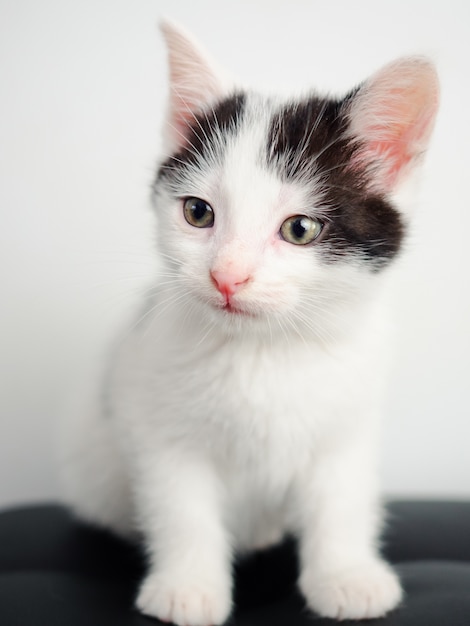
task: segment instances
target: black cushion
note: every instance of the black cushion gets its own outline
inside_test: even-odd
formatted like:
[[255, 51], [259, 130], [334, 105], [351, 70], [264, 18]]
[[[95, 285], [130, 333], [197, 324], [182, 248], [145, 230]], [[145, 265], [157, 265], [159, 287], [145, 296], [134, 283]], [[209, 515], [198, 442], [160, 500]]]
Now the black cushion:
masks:
[[[54, 505], [45, 505], [0, 512], [0, 626], [151, 626], [160, 622], [140, 615], [132, 606], [140, 580], [145, 572], [145, 561], [138, 547], [119, 539], [108, 533], [76, 521], [65, 509]], [[389, 505], [389, 522], [384, 541], [384, 554], [395, 564], [404, 584], [406, 596], [403, 606], [383, 619], [364, 622], [371, 625], [390, 626], [470, 626], [470, 502], [394, 502]], [[328, 626], [332, 621], [313, 616], [305, 610], [303, 601], [296, 590], [297, 564], [294, 541], [287, 541], [283, 545], [269, 551], [256, 554], [236, 567], [236, 609], [231, 620], [232, 626]]]

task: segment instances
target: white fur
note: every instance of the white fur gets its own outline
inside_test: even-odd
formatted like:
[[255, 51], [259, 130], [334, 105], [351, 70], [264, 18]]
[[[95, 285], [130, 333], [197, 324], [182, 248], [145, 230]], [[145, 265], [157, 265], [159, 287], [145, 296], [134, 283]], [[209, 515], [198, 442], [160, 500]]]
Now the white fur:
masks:
[[[401, 600], [399, 579], [381, 559], [377, 546], [382, 517], [377, 488], [377, 445], [384, 363], [388, 352], [381, 291], [385, 273], [371, 273], [359, 257], [325, 265], [315, 246], [301, 247], [284, 242], [276, 235], [284, 219], [305, 210], [321, 215], [327, 212], [318, 189], [318, 205], [312, 208], [303, 186], [284, 183], [259, 159], [274, 104], [252, 97], [242, 129], [220, 158], [202, 162], [174, 188], [163, 183], [157, 189], [156, 205], [159, 216], [159, 248], [164, 266], [148, 310], [117, 351], [108, 378], [108, 411], [104, 414], [98, 403], [71, 427], [64, 472], [69, 502], [80, 515], [122, 533], [138, 532], [143, 535], [151, 564], [136, 603], [142, 612], [184, 626], [221, 624], [231, 611], [231, 562], [234, 552], [271, 545], [289, 531], [299, 537], [301, 569], [300, 586], [309, 606], [321, 615], [339, 618], [381, 617]], [[203, 197], [215, 211], [214, 228], [194, 229], [183, 219], [181, 196]], [[241, 315], [223, 310], [224, 299], [209, 276], [215, 270], [242, 274], [250, 279], [232, 298]]]

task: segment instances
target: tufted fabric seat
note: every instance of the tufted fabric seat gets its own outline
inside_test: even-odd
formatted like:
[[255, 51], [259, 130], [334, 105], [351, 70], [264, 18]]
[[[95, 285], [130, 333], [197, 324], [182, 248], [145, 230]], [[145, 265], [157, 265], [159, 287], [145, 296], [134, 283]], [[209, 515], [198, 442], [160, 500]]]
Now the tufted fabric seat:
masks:
[[[151, 626], [160, 622], [140, 615], [132, 606], [139, 582], [145, 570], [145, 562], [138, 548], [119, 539], [104, 531], [77, 522], [66, 510], [56, 505], [43, 505], [7, 510], [0, 513], [0, 626]], [[402, 578], [406, 594], [403, 606], [383, 619], [368, 621], [363, 624], [386, 626], [470, 626], [470, 502], [394, 501], [389, 504], [389, 522], [384, 541], [384, 554], [394, 563]], [[295, 586], [297, 567], [294, 542], [287, 541], [283, 545], [269, 551], [256, 554], [236, 567], [236, 609], [230, 623], [234, 626], [326, 626], [334, 623], [329, 620], [318, 618], [307, 612]]]

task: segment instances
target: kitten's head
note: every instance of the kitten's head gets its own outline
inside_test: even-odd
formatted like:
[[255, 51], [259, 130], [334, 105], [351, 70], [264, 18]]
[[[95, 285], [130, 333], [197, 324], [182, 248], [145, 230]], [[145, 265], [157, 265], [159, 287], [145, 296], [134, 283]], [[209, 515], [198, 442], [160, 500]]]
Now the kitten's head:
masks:
[[407, 218], [393, 202], [394, 194], [425, 152], [438, 105], [438, 84], [434, 67], [422, 58], [406, 58], [390, 64], [341, 100], [314, 95], [293, 101], [273, 98], [232, 87], [188, 36], [171, 24], [162, 25], [169, 52], [170, 98], [165, 134], [165, 156], [155, 181], [155, 198], [159, 219], [159, 246], [167, 267], [174, 277], [171, 288], [183, 307], [206, 317], [229, 332], [251, 330], [315, 335], [324, 339], [343, 326], [344, 317], [357, 307], [385, 268], [399, 252]]

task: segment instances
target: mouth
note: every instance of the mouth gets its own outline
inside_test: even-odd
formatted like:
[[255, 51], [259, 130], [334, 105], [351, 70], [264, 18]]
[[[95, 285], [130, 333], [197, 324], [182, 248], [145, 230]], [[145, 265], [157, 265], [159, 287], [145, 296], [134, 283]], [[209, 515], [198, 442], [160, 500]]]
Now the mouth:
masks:
[[254, 313], [245, 309], [241, 308], [237, 306], [232, 303], [228, 302], [221, 306], [216, 307], [227, 315], [234, 316], [242, 318], [253, 318], [258, 317]]

